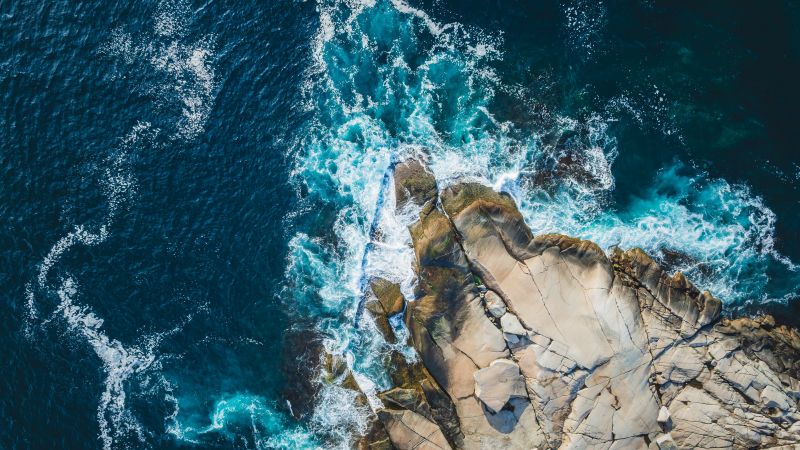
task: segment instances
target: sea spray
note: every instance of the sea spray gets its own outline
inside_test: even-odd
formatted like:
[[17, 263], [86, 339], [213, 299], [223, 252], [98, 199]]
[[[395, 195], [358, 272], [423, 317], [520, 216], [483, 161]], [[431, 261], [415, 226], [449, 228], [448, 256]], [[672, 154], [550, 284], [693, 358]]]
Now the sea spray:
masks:
[[[618, 115], [636, 113], [634, 104], [622, 94], [604, 108], [579, 119], [551, 114], [534, 129], [494, 117], [495, 97], [499, 91], [525, 105], [536, 104], [535, 99], [524, 98], [524, 91], [504, 84], [495, 63], [503, 58], [503, 38], [457, 23], [440, 23], [426, 12], [400, 1], [324, 2], [318, 4], [319, 28], [312, 42], [312, 61], [305, 77], [303, 110], [311, 116], [294, 143], [292, 180], [304, 195], [298, 222], [302, 230], [292, 238], [286, 275], [293, 306], [319, 316], [318, 331], [326, 337], [326, 351], [345, 356], [356, 376], [376, 381], [368, 390], [388, 388], [382, 357], [392, 350], [375, 331], [352, 327], [361, 320], [367, 280], [378, 274], [396, 281], [414, 279], [406, 275], [413, 259], [381, 258], [375, 232], [396, 215], [384, 195], [392, 164], [408, 156], [423, 157], [441, 186], [465, 179], [491, 185], [514, 196], [533, 233], [558, 232], [596, 240], [603, 248], [641, 246], [658, 258], [664, 250], [688, 255], [691, 262], [675, 267], [728, 302], [743, 302], [765, 289], [769, 277], [760, 275], [770, 265], [794, 271], [794, 265], [774, 250], [774, 215], [749, 189], [699, 175], [677, 175], [679, 169], [665, 168], [655, 180], [642, 180], [642, 198], [617, 202], [614, 198], [615, 180], [612, 167], [621, 152], [608, 127]], [[330, 427], [323, 432], [340, 445], [346, 430], [360, 429], [367, 418], [340, 396], [340, 386], [323, 386], [323, 399], [338, 398], [341, 402], [320, 401], [313, 421]], [[598, 53], [593, 41], [602, 32], [605, 19], [584, 17], [573, 3], [565, 8], [570, 29], [579, 30], [575, 43], [587, 60]], [[307, 211], [331, 210], [330, 228], [302, 228], [303, 218], [318, 220], [320, 216]], [[663, 94], [654, 86], [658, 124], [665, 134], [677, 133], [662, 112]], [[381, 230], [381, 237], [406, 246], [411, 242], [401, 229]], [[407, 302], [415, 300], [408, 281], [403, 292]], [[392, 222], [410, 224], [414, 219], [403, 218]]]

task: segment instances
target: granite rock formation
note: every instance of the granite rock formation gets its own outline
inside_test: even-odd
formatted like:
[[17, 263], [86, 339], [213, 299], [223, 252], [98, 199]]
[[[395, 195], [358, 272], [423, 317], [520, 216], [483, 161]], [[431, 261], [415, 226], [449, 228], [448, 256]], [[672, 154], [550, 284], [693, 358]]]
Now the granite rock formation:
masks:
[[398, 208], [416, 207], [421, 214], [410, 230], [416, 255], [419, 291], [403, 310], [393, 289], [383, 281], [373, 284], [377, 304], [369, 309], [379, 318], [382, 312], [402, 313], [420, 362], [410, 365], [397, 358], [392, 370], [396, 387], [380, 395], [384, 407], [377, 412], [376, 426], [385, 428], [380, 448], [544, 449], [549, 448], [757, 448], [800, 445], [800, 335], [797, 330], [775, 325], [771, 317], [729, 319], [721, 315], [722, 303], [710, 293], [697, 290], [681, 273], [669, 274], [640, 249], [616, 250], [609, 256], [594, 243], [560, 235], [532, 235], [511, 198], [479, 184], [461, 183], [438, 190], [434, 178], [418, 160], [397, 164], [395, 177]]

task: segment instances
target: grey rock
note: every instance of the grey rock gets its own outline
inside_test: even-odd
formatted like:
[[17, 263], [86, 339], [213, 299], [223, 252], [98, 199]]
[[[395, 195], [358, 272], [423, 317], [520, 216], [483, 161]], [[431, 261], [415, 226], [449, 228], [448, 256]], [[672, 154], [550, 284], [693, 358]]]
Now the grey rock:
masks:
[[484, 300], [486, 308], [490, 315], [496, 318], [500, 318], [506, 313], [507, 309], [505, 304], [501, 298], [494, 292], [489, 289], [484, 295]]
[[656, 444], [660, 450], [677, 450], [677, 446], [669, 433], [663, 434], [657, 437], [655, 441]]
[[505, 338], [509, 345], [514, 346], [520, 343], [523, 338], [527, 336], [527, 332], [520, 322], [516, 315], [506, 312], [500, 319], [500, 325]]
[[494, 413], [499, 413], [512, 397], [522, 397], [527, 398], [527, 394], [524, 380], [520, 372], [519, 366], [511, 360], [505, 359], [499, 359], [494, 361], [486, 368], [479, 370], [474, 373], [475, 385], [475, 396]]

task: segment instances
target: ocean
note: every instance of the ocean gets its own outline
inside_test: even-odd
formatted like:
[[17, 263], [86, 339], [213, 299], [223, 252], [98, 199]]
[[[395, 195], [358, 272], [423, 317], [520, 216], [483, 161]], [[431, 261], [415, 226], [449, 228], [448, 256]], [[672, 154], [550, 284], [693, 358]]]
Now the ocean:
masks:
[[414, 212], [395, 212], [391, 164], [409, 156], [424, 159], [441, 185], [468, 178], [511, 194], [534, 233], [558, 232], [596, 241], [603, 249], [639, 247], [723, 300], [729, 313], [771, 312], [782, 323], [800, 324], [800, 168], [795, 129], [800, 119], [800, 5], [796, 2], [520, 1], [412, 1], [408, 0], [231, 2], [165, 0], [136, 2], [0, 1], [0, 170], [0, 268], [2, 327], [0, 334], [0, 447], [9, 449], [234, 448], [350, 448], [353, 434], [364, 431], [370, 408], [352, 404], [356, 394], [334, 383], [315, 389], [313, 371], [323, 351], [344, 356], [367, 396], [390, 386], [383, 362], [391, 350], [416, 358], [409, 346], [384, 342], [360, 307], [365, 281], [377, 275], [400, 284], [406, 299], [413, 300], [415, 280], [408, 228]]

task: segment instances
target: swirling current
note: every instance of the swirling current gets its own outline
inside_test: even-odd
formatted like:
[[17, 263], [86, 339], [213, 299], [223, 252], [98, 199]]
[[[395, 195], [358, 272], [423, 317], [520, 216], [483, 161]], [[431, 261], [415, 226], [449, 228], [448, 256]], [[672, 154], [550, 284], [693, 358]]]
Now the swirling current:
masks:
[[[374, 275], [399, 283], [406, 301], [413, 301], [415, 280], [408, 228], [418, 211], [396, 211], [391, 168], [410, 155], [424, 160], [442, 185], [469, 178], [513, 196], [534, 233], [564, 233], [596, 241], [603, 249], [639, 247], [722, 299], [731, 311], [771, 311], [785, 322], [798, 322], [800, 162], [794, 151], [800, 89], [790, 70], [800, 68], [800, 8], [790, 1], [765, 4], [561, 1], [493, 3], [401, 0], [289, 1], [253, 3], [165, 0], [126, 4], [98, 0], [78, 2], [0, 2], [0, 63], [2, 188], [0, 192], [3, 306], [0, 448], [349, 448], [355, 435], [364, 431], [377, 391], [390, 387], [383, 360], [392, 349], [414, 360], [412, 348], [383, 341], [368, 315], [361, 314], [365, 284]], [[335, 382], [318, 384], [313, 370], [324, 352], [343, 356], [370, 404], [353, 403], [356, 393]], [[392, 320], [397, 333], [405, 333], [401, 320]]]

